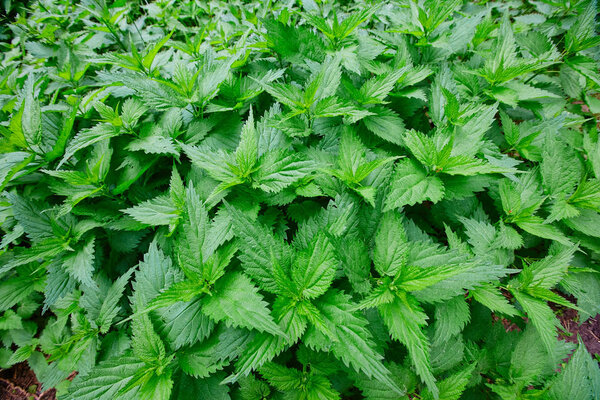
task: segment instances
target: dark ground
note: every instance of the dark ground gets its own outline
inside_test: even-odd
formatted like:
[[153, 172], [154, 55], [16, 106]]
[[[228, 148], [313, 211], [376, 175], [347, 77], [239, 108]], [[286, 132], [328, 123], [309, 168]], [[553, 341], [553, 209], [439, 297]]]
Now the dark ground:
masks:
[[577, 343], [577, 336], [579, 335], [591, 354], [600, 355], [600, 314], [594, 317], [589, 319], [579, 326], [576, 321], [578, 317], [577, 311], [570, 309], [565, 309], [563, 313], [559, 317], [560, 321], [567, 331], [572, 335], [568, 336], [561, 335], [561, 338], [569, 342]]
[[44, 392], [40, 392], [41, 386], [37, 380], [32, 370], [28, 367], [27, 363], [20, 363], [7, 370], [0, 370], [0, 400], [55, 400], [55, 390], [51, 389]]

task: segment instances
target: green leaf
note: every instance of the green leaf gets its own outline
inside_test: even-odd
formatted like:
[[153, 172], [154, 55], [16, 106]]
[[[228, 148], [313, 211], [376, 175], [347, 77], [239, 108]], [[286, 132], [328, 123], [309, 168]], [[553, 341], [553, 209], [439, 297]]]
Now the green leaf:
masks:
[[369, 130], [380, 138], [397, 145], [403, 145], [403, 135], [405, 131], [405, 125], [403, 119], [398, 116], [395, 112], [385, 107], [375, 107], [368, 110], [373, 114], [365, 116], [362, 120], [368, 130]]
[[300, 389], [303, 384], [303, 375], [301, 371], [294, 369], [288, 368], [272, 362], [270, 362], [263, 365], [260, 369], [260, 374], [274, 387], [281, 391], [288, 391], [296, 389]]
[[95, 238], [92, 237], [75, 250], [74, 254], [71, 254], [65, 257], [63, 262], [63, 266], [70, 275], [81, 283], [88, 286], [94, 285], [92, 278], [93, 270], [94, 272], [95, 244]]
[[366, 7], [357, 12], [351, 14], [340, 23], [334, 23], [333, 30], [335, 37], [339, 39], [343, 39], [352, 33], [359, 26], [370, 18], [376, 11], [378, 7]]
[[458, 334], [462, 331], [470, 320], [470, 315], [469, 306], [463, 296], [458, 296], [448, 301], [436, 305], [435, 314], [435, 341], [443, 342], [449, 338]]
[[162, 361], [166, 356], [166, 349], [160, 337], [155, 331], [154, 327], [148, 315], [146, 314], [139, 314], [132, 317], [132, 348], [135, 356], [146, 363], [153, 363]]
[[202, 312], [202, 303], [200, 299], [195, 299], [188, 302], [180, 301], [169, 307], [155, 311], [161, 316], [162, 322], [158, 332], [165, 337], [173, 349], [179, 349], [184, 346], [191, 345], [203, 340], [210, 335], [214, 327], [212, 320]]
[[335, 334], [337, 341], [331, 344], [331, 350], [336, 357], [342, 360], [344, 364], [364, 373], [369, 377], [373, 377], [397, 393], [403, 393], [397, 385], [390, 377], [390, 372], [381, 362], [383, 357], [374, 350], [372, 336], [366, 326], [368, 321], [354, 314], [350, 310], [349, 297], [332, 289], [320, 299], [319, 306], [329, 328]]
[[334, 95], [340, 83], [341, 75], [340, 61], [338, 57], [325, 60], [317, 74], [314, 74], [307, 84], [304, 96], [304, 104], [312, 104], [317, 101], [321, 100]]
[[125, 72], [111, 74], [111, 79], [121, 83], [128, 88], [133, 90], [141, 97], [144, 104], [151, 109], [164, 110], [174, 107], [185, 107], [187, 104], [180, 94], [171, 87], [161, 82], [136, 73]]
[[143, 367], [143, 363], [134, 357], [127, 356], [112, 360], [107, 360], [98, 364], [90, 374], [84, 377], [75, 379], [73, 383], [69, 388], [67, 399], [78, 400], [91, 400], [95, 399], [102, 400], [107, 400], [114, 399], [118, 393], [120, 398], [127, 399], [135, 399], [137, 395], [135, 390], [125, 393], [120, 393], [121, 389], [125, 387], [139, 369]]
[[331, 96], [323, 99], [316, 103], [312, 112], [312, 116], [315, 118], [320, 118], [342, 116], [347, 116], [351, 122], [355, 122], [364, 118], [372, 114], [371, 112], [357, 107], [350, 102], [339, 98], [335, 96]]
[[570, 67], [582, 75], [596, 84], [600, 86], [600, 75], [595, 67], [595, 61], [591, 58], [581, 55], [576, 56], [565, 59], [565, 63]]
[[517, 315], [517, 311], [499, 291], [491, 285], [484, 285], [470, 291], [470, 293], [476, 301], [482, 304], [491, 310], [497, 312], [510, 316]]
[[[399, 395], [396, 392], [390, 391], [387, 387], [382, 385], [377, 380], [368, 378], [363, 375], [356, 374], [355, 380], [355, 384], [366, 398], [378, 400], [397, 400]], [[391, 362], [388, 367], [392, 373], [392, 377], [397, 383], [399, 387], [405, 387], [410, 384], [414, 385], [415, 375], [408, 367], [401, 366], [395, 363]], [[408, 389], [404, 391], [405, 393]]]
[[[472, 377], [474, 369], [476, 368], [476, 364], [474, 364], [438, 382], [439, 394], [439, 400], [456, 400], [460, 399], [461, 395], [467, 386]], [[431, 400], [436, 398], [429, 389], [426, 389], [423, 399]]]
[[364, 99], [363, 103], [372, 104], [382, 103], [390, 92], [392, 91], [396, 83], [403, 74], [403, 70], [397, 70], [392, 72], [383, 74], [367, 80], [360, 89], [360, 93]]
[[473, 268], [475, 265], [464, 263], [466, 264], [433, 266], [426, 268], [421, 268], [408, 265], [403, 268], [398, 279], [400, 287], [407, 291], [419, 291], [425, 289], [449, 278], [463, 273]]
[[159, 41], [153, 46], [149, 50], [142, 60], [142, 64], [146, 69], [150, 70], [154, 61], [156, 56], [160, 50], [168, 41], [171, 37], [174, 32], [174, 29], [168, 34], [166, 35]]
[[[201, 203], [198, 194], [192, 183], [185, 190], [185, 213], [186, 217], [182, 226], [176, 243], [179, 265], [187, 276], [202, 276], [202, 264], [211, 254], [204, 250], [205, 246], [205, 242], [209, 228], [209, 217], [203, 203]], [[207, 279], [212, 277], [203, 277]]]
[[148, 251], [140, 262], [138, 271], [135, 274], [135, 280], [133, 285], [134, 291], [134, 296], [132, 300], [134, 307], [134, 311], [142, 311], [151, 300], [159, 294], [162, 289], [171, 285], [175, 280], [175, 273], [171, 263], [171, 259], [164, 254], [158, 247], [156, 242], [152, 242], [149, 247]]
[[547, 140], [542, 153], [542, 159], [540, 171], [543, 179], [544, 186], [549, 194], [556, 196], [562, 193], [572, 193], [575, 187], [579, 182], [583, 173], [583, 167], [578, 161], [575, 152], [570, 148], [555, 141], [551, 141]]
[[35, 97], [34, 78], [31, 74], [24, 85], [25, 96], [23, 101], [21, 118], [22, 130], [24, 136], [29, 146], [35, 148], [41, 144], [42, 136], [42, 118], [41, 109], [39, 101]]
[[420, 162], [426, 166], [430, 167], [434, 167], [439, 159], [438, 150], [436, 144], [432, 138], [414, 130], [405, 132], [403, 140], [405, 145], [415, 157]]
[[58, 166], [59, 167], [72, 157], [79, 151], [103, 140], [118, 136], [121, 134], [120, 130], [112, 125], [104, 123], [95, 125], [91, 128], [80, 131], [75, 136], [69, 143], [66, 149], [63, 157]]
[[577, 189], [573, 195], [569, 198], [568, 202], [578, 207], [589, 208], [600, 212], [600, 180], [595, 179], [593, 180], [591, 179], [580, 183]]
[[[173, 384], [171, 377], [172, 370], [167, 368], [166, 372], [158, 374], [154, 373], [148, 377], [148, 373], [139, 372], [138, 374], [142, 376], [145, 381], [140, 388], [138, 394], [141, 398], [148, 399], [161, 399], [170, 398]], [[129, 388], [125, 387], [126, 391]], [[134, 375], [133, 381], [136, 377]]]
[[590, 133], [584, 133], [583, 138], [583, 146], [588, 157], [590, 163], [592, 167], [593, 172], [597, 179], [600, 179], [600, 141], [597, 136], [593, 139]]
[[591, 399], [597, 394], [596, 390], [600, 381], [600, 371], [597, 364], [591, 357], [583, 344], [580, 344], [567, 365], [564, 369], [556, 378], [549, 382], [548, 398], [554, 400], [562, 399], [585, 400]]
[[240, 249], [241, 253], [240, 258], [244, 270], [258, 283], [260, 287], [270, 292], [277, 292], [277, 285], [270, 271], [264, 266], [270, 266], [273, 257], [284, 265], [289, 262], [289, 250], [282, 241], [274, 237], [272, 232], [264, 226], [259, 223], [252, 220], [230, 205], [226, 204], [226, 209], [231, 215], [235, 232], [240, 240]]
[[236, 363], [236, 373], [230, 376], [223, 381], [224, 384], [234, 382], [241, 377], [248, 375], [250, 371], [261, 366], [266, 362], [271, 360], [285, 349], [289, 343], [295, 343], [305, 331], [307, 324], [306, 318], [299, 314], [296, 307], [290, 305], [290, 300], [281, 297], [274, 302], [273, 309], [273, 314], [280, 327], [290, 340], [286, 340], [281, 336], [275, 336], [267, 334], [257, 334], [249, 344], [247, 349], [240, 357]]
[[388, 210], [402, 207], [406, 205], [412, 205], [426, 201], [431, 201], [435, 203], [441, 200], [444, 194], [444, 187], [442, 182], [437, 176], [429, 176], [424, 169], [411, 159], [403, 159], [397, 165], [396, 170], [391, 183], [391, 189], [386, 200], [385, 206], [385, 210]]
[[304, 106], [303, 95], [301, 90], [295, 86], [287, 84], [275, 83], [265, 84], [264, 87], [267, 92], [274, 97], [280, 102], [292, 108], [293, 109], [297, 108], [301, 108]]
[[147, 154], [170, 154], [176, 156], [180, 155], [172, 139], [157, 133], [137, 139], [131, 141], [126, 148], [132, 151], [142, 151]]
[[291, 272], [295, 283], [301, 296], [308, 299], [316, 298], [323, 294], [329, 287], [334, 279], [337, 267], [337, 261], [335, 258], [333, 246], [325, 235], [320, 234], [314, 237], [308, 249], [300, 253], [295, 261], [295, 265]]
[[[22, 248], [22, 247], [15, 249], [13, 258], [0, 267], [0, 272], [7, 272], [19, 266], [38, 261], [41, 259], [51, 259], [63, 253], [66, 249], [66, 244], [63, 239], [57, 238], [49, 238], [38, 242], [35, 246], [28, 248]], [[65, 258], [69, 265], [74, 261], [73, 256]]]
[[415, 368], [417, 373], [426, 384], [434, 398], [438, 398], [439, 390], [436, 385], [436, 381], [431, 369], [429, 351], [429, 341], [421, 328], [427, 324], [427, 316], [422, 309], [415, 298], [410, 295], [404, 295], [403, 298], [397, 298], [391, 303], [382, 305], [379, 307], [383, 320], [387, 327], [392, 338], [401, 342], [407, 347], [410, 358]]
[[565, 37], [567, 50], [571, 52], [575, 52], [598, 45], [598, 37], [595, 31], [595, 17], [597, 13], [597, 3], [595, 0], [587, 1], [587, 7], [580, 11], [575, 22], [567, 32]]
[[261, 332], [267, 332], [272, 334], [285, 336], [282, 330], [274, 321], [267, 308], [267, 304], [259, 293], [257, 289], [247, 277], [241, 273], [230, 273], [222, 278], [215, 284], [214, 291], [211, 295], [203, 299], [203, 312], [217, 322], [224, 321], [229, 324], [250, 329], [255, 329]]
[[353, 288], [358, 293], [363, 293], [368, 292], [371, 286], [369, 280], [370, 272], [365, 266], [371, 262], [366, 245], [363, 241], [356, 238], [344, 238], [336, 247], [343, 271]]
[[557, 344], [557, 328], [561, 325], [552, 310], [545, 301], [537, 299], [519, 291], [513, 290], [512, 292], [519, 303], [527, 314], [536, 330], [546, 350], [549, 354], [553, 354]]
[[597, 314], [600, 307], [600, 278], [593, 272], [576, 272], [572, 271], [564, 277], [560, 284], [563, 289], [577, 298], [577, 307], [580, 309], [579, 314], [582, 320], [585, 320]]
[[134, 270], [132, 268], [118, 278], [108, 290], [103, 300], [96, 322], [100, 329], [100, 333], [107, 333], [120, 308], [118, 303]]
[[254, 176], [254, 181], [253, 186], [265, 191], [276, 193], [295, 183], [313, 171], [314, 166], [312, 162], [306, 160], [302, 160], [298, 155], [285, 150], [278, 149], [278, 150], [267, 152], [260, 158], [258, 170]]
[[578, 248], [574, 245], [570, 246], [564, 246], [558, 250], [553, 252], [543, 259], [535, 262], [525, 267], [524, 273], [519, 276], [526, 285], [534, 287], [539, 287], [548, 289], [552, 288], [561, 281], [566, 274], [574, 254]]
[[384, 214], [381, 220], [375, 236], [375, 249], [373, 259], [374, 265], [377, 271], [382, 275], [395, 276], [400, 270], [405, 263], [408, 250], [407, 243], [407, 238], [402, 219], [398, 213], [392, 211]]
[[196, 146], [182, 145], [183, 150], [191, 160], [193, 164], [207, 171], [208, 174], [215, 179], [221, 182], [232, 182], [237, 178], [233, 171], [231, 170], [230, 165], [234, 164], [234, 156], [222, 150], [215, 151], [211, 148], [204, 145], [200, 146]]
[[245, 351], [251, 336], [248, 332], [241, 329], [230, 328], [220, 325], [209, 339], [194, 346], [182, 350], [178, 359], [179, 364], [185, 373], [198, 378], [206, 378], [225, 367], [232, 360], [236, 358]]
[[449, 158], [438, 166], [440, 171], [446, 174], [453, 175], [460, 175], [469, 176], [478, 174], [499, 173], [504, 173], [517, 172], [514, 169], [497, 167], [491, 164], [485, 162], [479, 159], [476, 159], [464, 156], [454, 156]]
[[533, 235], [552, 240], [554, 240], [567, 246], [573, 244], [564, 234], [560, 229], [553, 225], [544, 223], [542, 219], [535, 216], [525, 218], [521, 218], [515, 222], [521, 229]]
[[167, 288], [160, 292], [160, 294], [150, 301], [148, 305], [148, 310], [152, 310], [171, 306], [181, 301], [185, 302], [189, 302], [201, 294], [207, 292], [207, 290], [201, 282], [192, 280], [187, 280], [174, 283]]
[[222, 373], [202, 379], [193, 378], [185, 374], [179, 374], [179, 378], [175, 382], [173, 389], [172, 399], [177, 400], [192, 400], [198, 397], [217, 400], [230, 400], [229, 391], [229, 387], [219, 384], [223, 377]]
[[122, 211], [141, 223], [152, 226], [163, 225], [171, 225], [178, 217], [178, 211], [172, 203], [170, 196], [159, 196], [153, 199], [145, 201], [133, 207], [123, 210]]
[[240, 141], [235, 153], [236, 160], [242, 176], [247, 176], [252, 170], [257, 161], [258, 153], [258, 137], [254, 122], [253, 114], [251, 109], [248, 119], [242, 129]]

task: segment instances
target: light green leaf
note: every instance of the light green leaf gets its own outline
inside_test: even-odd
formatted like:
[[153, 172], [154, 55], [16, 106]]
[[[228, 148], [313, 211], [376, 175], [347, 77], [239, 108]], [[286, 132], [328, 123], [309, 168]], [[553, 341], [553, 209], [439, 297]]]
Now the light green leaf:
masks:
[[308, 249], [300, 253], [294, 262], [295, 266], [292, 271], [292, 275], [295, 283], [302, 296], [309, 299], [318, 297], [324, 293], [330, 286], [334, 278], [337, 268], [337, 261], [335, 258], [333, 246], [325, 235], [320, 234], [314, 237]]
[[387, 327], [392, 338], [401, 342], [408, 348], [409, 355], [418, 375], [421, 377], [435, 398], [438, 397], [439, 391], [436, 385], [436, 381], [431, 369], [429, 351], [429, 341], [421, 328], [426, 325], [427, 317], [415, 298], [410, 295], [406, 295], [402, 298], [398, 298], [392, 303], [381, 305], [380, 309], [383, 320]]
[[389, 142], [399, 145], [403, 145], [403, 135], [405, 131], [404, 121], [393, 111], [385, 107], [375, 107], [368, 110], [373, 114], [364, 117], [362, 120], [366, 127], [377, 136]]
[[217, 322], [224, 321], [228, 324], [249, 329], [255, 329], [261, 332], [267, 332], [272, 334], [285, 336], [282, 330], [273, 320], [267, 307], [267, 303], [263, 299], [258, 290], [246, 276], [241, 273], [230, 273], [222, 278], [215, 284], [214, 291], [210, 296], [204, 297], [203, 302], [203, 312]]
[[519, 303], [527, 314], [536, 330], [548, 354], [553, 354], [557, 344], [557, 329], [560, 325], [560, 324], [554, 313], [545, 301], [537, 299], [519, 291], [513, 290], [512, 292]]
[[163, 195], [150, 200], [145, 201], [133, 207], [123, 210], [124, 213], [129, 215], [137, 221], [151, 226], [164, 225], [171, 225], [178, 217], [179, 212], [174, 206], [169, 196]]
[[127, 356], [112, 360], [107, 360], [98, 364], [89, 375], [81, 378], [74, 379], [73, 384], [69, 387], [69, 391], [66, 398], [70, 400], [113, 400], [119, 394], [119, 399], [127, 400], [136, 398], [136, 389], [125, 393], [120, 393], [121, 389], [124, 388], [138, 370], [144, 366], [136, 357]]
[[375, 236], [375, 247], [373, 259], [374, 265], [377, 271], [382, 275], [395, 276], [405, 264], [408, 250], [406, 233], [404, 228], [402, 219], [398, 213], [392, 211], [384, 214], [381, 220]]
[[396, 170], [391, 183], [391, 188], [385, 203], [385, 210], [392, 209], [423, 202], [428, 200], [435, 203], [441, 200], [444, 194], [444, 189], [442, 181], [437, 176], [429, 176], [424, 169], [411, 159], [402, 159], [397, 165]]
[[92, 278], [93, 270], [94, 272], [95, 242], [95, 238], [92, 237], [72, 254], [65, 257], [63, 262], [63, 266], [70, 275], [81, 283], [90, 286], [94, 285]]

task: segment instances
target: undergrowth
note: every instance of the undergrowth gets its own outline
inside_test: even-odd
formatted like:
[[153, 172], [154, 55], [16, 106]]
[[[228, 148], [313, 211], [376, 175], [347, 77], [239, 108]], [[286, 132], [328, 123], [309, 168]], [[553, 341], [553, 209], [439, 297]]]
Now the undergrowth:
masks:
[[58, 399], [244, 399], [524, 399], [591, 400], [600, 395], [600, 369], [584, 345], [559, 341], [558, 306], [577, 309], [580, 323], [600, 312], [600, 145], [595, 116], [600, 113], [596, 1], [288, 1], [44, 1], [2, 3], [0, 89], [0, 309], [1, 367], [26, 361], [46, 388], [56, 387]]

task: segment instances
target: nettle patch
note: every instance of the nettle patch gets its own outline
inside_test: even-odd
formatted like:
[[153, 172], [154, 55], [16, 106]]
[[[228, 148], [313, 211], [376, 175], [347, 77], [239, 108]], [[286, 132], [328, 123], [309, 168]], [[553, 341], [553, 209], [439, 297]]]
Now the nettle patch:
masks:
[[600, 113], [596, 1], [465, 2], [461, 1], [333, 2], [195, 1], [155, 2], [87, 0], [79, 2], [47, 1], [4, 3], [0, 81], [0, 339], [0, 365], [4, 368], [26, 360], [46, 389], [55, 387], [60, 399], [307, 399], [517, 399], [592, 400], [600, 394], [600, 369], [583, 344], [560, 340], [560, 315], [573, 308], [580, 324], [600, 311], [600, 145], [595, 116]]

